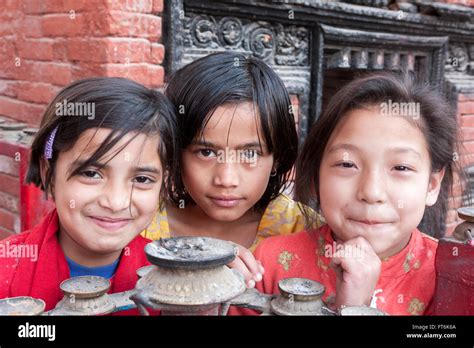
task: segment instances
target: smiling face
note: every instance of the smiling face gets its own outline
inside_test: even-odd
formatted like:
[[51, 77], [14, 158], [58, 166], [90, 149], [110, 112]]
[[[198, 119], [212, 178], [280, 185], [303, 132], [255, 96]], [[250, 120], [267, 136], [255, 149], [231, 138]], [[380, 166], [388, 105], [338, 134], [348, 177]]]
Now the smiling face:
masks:
[[110, 132], [109, 129], [99, 128], [96, 134], [96, 129], [89, 129], [83, 132], [72, 148], [67, 151], [59, 153], [54, 174], [54, 198], [60, 223], [59, 241], [66, 255], [75, 261], [85, 266], [95, 266], [109, 264], [118, 258], [123, 248], [139, 234], [150, 223], [159, 204], [159, 195], [162, 183], [162, 165], [158, 152], [159, 136], [150, 137], [140, 133], [122, 150], [117, 155], [117, 151], [133, 137], [133, 133], [126, 134], [101, 161], [101, 163], [88, 167], [83, 172], [68, 179], [70, 174], [78, 164], [89, 158], [98, 148]]
[[273, 164], [273, 155], [269, 153], [264, 140], [262, 136], [263, 132], [259, 123], [256, 119], [253, 102], [242, 102], [237, 104], [226, 104], [217, 108], [210, 118], [201, 136], [197, 138], [182, 152], [182, 178], [187, 191], [199, 208], [212, 219], [220, 221], [234, 221], [240, 218], [259, 201], [267, 188]]
[[377, 107], [365, 109], [357, 109], [348, 113], [335, 129], [326, 146], [320, 166], [319, 187], [320, 204], [324, 217], [334, 233], [340, 240], [346, 241], [359, 236], [366, 238], [380, 257], [386, 257], [396, 254], [406, 246], [413, 231], [421, 221], [426, 205], [433, 205], [436, 201], [444, 171], [432, 174], [429, 154], [424, 136], [420, 129], [405, 117], [387, 116], [382, 115]]

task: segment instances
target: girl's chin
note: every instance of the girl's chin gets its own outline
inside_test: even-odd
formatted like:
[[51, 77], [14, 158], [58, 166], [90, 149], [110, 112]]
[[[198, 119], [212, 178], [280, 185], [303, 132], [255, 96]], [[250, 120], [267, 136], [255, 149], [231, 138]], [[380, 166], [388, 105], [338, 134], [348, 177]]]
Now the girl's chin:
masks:
[[214, 214], [209, 216], [215, 221], [226, 222], [232, 222], [238, 220], [243, 215], [234, 214], [236, 215], [218, 215]]
[[[95, 252], [102, 254], [108, 254], [120, 251], [124, 249], [134, 238], [129, 238], [124, 236], [120, 238], [104, 238], [104, 236], [96, 236], [94, 240], [94, 244], [88, 247]], [[90, 237], [93, 238], [95, 237]]]

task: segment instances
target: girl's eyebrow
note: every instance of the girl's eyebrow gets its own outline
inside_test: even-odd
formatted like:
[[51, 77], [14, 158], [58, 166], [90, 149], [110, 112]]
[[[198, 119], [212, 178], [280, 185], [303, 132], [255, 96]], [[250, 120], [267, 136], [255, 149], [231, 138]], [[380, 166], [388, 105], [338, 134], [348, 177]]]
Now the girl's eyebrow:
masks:
[[195, 146], [203, 146], [213, 148], [217, 148], [218, 146], [210, 142], [209, 142], [202, 140], [193, 140], [190, 144], [190, 145]]
[[[217, 145], [210, 142], [200, 140], [196, 140], [191, 142], [190, 145], [197, 146], [205, 146], [211, 148], [217, 148], [221, 147]], [[247, 143], [236, 146], [236, 149], [240, 149], [253, 148], [255, 147], [260, 149], [261, 145], [259, 142], [255, 141], [253, 142]]]
[[395, 147], [391, 149], [391, 152], [400, 153], [411, 153], [421, 158], [422, 158], [422, 155], [417, 151], [411, 147]]
[[328, 150], [328, 153], [334, 152], [340, 150], [347, 150], [360, 151], [360, 149], [356, 146], [352, 144], [342, 143], [331, 146]]
[[[133, 172], [144, 172], [153, 173], [159, 175], [161, 175], [161, 170], [160, 170], [154, 166], [150, 165], [145, 165], [141, 166], [138, 166], [133, 168]], [[94, 161], [89, 163], [89, 165], [107, 170], [110, 169], [110, 165], [104, 163], [96, 162], [98, 161]], [[85, 164], [87, 160], [77, 160], [73, 162], [73, 167], [78, 168]]]
[[[337, 144], [328, 149], [328, 153], [334, 152], [340, 150], [351, 150], [356, 152], [360, 152], [361, 150], [356, 145], [344, 143], [340, 143], [342, 144]], [[406, 147], [401, 146], [397, 146], [389, 149], [390, 152], [397, 153], [411, 153], [421, 158], [422, 156], [420, 153], [413, 148], [408, 146]]]

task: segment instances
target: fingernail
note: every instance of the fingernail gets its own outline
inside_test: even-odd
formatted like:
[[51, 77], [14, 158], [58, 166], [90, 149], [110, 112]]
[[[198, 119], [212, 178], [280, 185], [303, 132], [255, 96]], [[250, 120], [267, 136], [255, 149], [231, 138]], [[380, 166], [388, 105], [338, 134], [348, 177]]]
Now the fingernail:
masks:
[[254, 288], [255, 286], [255, 281], [251, 280], [249, 281], [248, 282], [248, 288]]
[[263, 275], [265, 272], [265, 270], [263, 266], [261, 265], [259, 265], [260, 273]]
[[256, 282], [263, 280], [262, 279], [262, 275], [263, 274], [259, 273], [254, 277], [256, 278], [254, 278]]

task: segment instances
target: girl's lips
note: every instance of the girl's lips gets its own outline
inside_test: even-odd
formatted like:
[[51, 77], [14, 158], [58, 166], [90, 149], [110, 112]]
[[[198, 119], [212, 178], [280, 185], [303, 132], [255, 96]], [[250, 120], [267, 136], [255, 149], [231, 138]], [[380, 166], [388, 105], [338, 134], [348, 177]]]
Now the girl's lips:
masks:
[[112, 219], [100, 217], [90, 216], [89, 218], [97, 225], [102, 228], [111, 231], [115, 231], [123, 227], [128, 224], [131, 220], [132, 219]]
[[385, 222], [369, 220], [363, 220], [353, 219], [349, 219], [349, 220], [359, 224], [362, 224], [370, 226], [381, 226], [390, 224], [392, 222]]
[[233, 197], [210, 197], [211, 201], [215, 204], [220, 207], [229, 208], [234, 207], [240, 203], [241, 198]]

